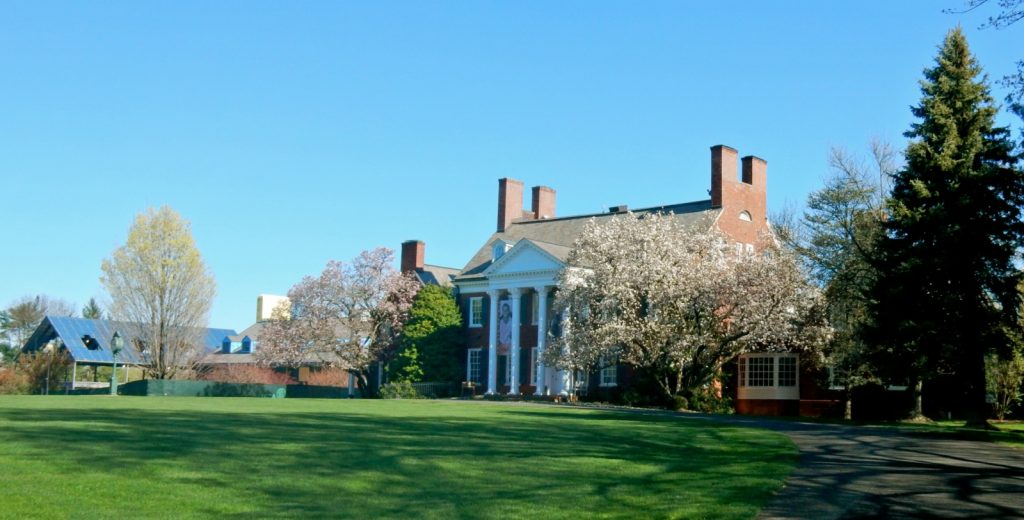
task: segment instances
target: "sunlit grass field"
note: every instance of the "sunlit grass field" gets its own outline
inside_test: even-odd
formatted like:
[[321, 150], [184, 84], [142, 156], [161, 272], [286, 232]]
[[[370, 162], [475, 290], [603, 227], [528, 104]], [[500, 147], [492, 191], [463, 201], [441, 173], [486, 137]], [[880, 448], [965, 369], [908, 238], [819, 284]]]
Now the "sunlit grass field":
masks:
[[0, 518], [181, 518], [185, 517], [426, 518], [752, 517], [782, 484], [796, 463], [796, 449], [788, 439], [776, 433], [674, 418], [550, 406], [441, 401], [414, 401], [74, 396], [0, 396]]

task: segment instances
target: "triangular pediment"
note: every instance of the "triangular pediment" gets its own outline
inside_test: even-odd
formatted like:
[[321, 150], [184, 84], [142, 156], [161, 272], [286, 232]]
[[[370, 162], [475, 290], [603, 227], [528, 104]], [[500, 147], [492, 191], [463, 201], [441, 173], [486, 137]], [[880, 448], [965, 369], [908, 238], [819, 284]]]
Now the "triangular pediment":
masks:
[[487, 268], [484, 272], [484, 276], [508, 275], [518, 273], [526, 273], [544, 271], [557, 271], [564, 267], [564, 262], [552, 253], [546, 250], [544, 246], [527, 239], [518, 240], [515, 245]]

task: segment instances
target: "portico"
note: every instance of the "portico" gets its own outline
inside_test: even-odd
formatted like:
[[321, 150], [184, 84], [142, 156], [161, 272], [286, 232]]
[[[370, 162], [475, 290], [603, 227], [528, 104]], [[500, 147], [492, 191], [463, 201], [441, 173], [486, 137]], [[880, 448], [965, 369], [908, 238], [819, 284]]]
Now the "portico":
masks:
[[[563, 392], [561, 374], [542, 363], [551, 330], [551, 303], [557, 283], [557, 276], [563, 266], [564, 248], [523, 239], [510, 246], [496, 243], [492, 249], [497, 257], [483, 273], [476, 287], [487, 295], [487, 395], [501, 394], [507, 384], [507, 395], [517, 395], [529, 391], [538, 396]], [[463, 291], [473, 290], [464, 286]]]

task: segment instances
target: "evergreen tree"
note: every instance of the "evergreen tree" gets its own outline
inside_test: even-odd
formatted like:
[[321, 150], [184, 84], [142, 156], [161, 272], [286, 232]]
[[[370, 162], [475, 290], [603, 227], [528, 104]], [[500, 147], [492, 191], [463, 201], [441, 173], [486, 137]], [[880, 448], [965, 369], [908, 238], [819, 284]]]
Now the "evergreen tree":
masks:
[[906, 167], [895, 175], [884, 234], [877, 245], [879, 274], [872, 289], [870, 311], [873, 322], [867, 331], [877, 346], [875, 355], [890, 376], [908, 378], [915, 393], [913, 416], [921, 416], [921, 381], [941, 371], [957, 375], [971, 425], [985, 422], [985, 356], [991, 349], [1008, 349], [1016, 328], [1017, 286], [1022, 275], [1013, 264], [1014, 253], [1024, 244], [1024, 224], [1020, 221], [1024, 192], [1024, 176], [1017, 168], [1009, 129], [995, 126], [996, 108], [980, 66], [971, 54], [960, 28], [948, 32], [933, 68], [924, 70], [921, 103], [911, 110], [918, 119], [904, 135], [912, 140], [906, 150]]
[[89, 302], [83, 307], [82, 312], [82, 317], [86, 319], [92, 319], [97, 320], [102, 319], [102, 311], [97, 303], [94, 298], [90, 298]]
[[462, 363], [460, 334], [461, 314], [450, 289], [434, 285], [426, 285], [419, 290], [409, 311], [409, 318], [404, 328], [400, 352], [392, 366], [392, 372], [396, 374], [407, 374], [410, 370], [404, 366], [414, 361], [420, 367], [422, 381], [455, 382], [465, 378], [465, 371]]

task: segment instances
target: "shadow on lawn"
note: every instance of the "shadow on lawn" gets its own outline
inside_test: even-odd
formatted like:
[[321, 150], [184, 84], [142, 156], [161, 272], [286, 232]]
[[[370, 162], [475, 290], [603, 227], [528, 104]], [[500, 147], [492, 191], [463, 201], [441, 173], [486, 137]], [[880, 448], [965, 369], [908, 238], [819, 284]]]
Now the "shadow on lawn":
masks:
[[694, 424], [715, 424], [718, 430], [728, 425], [770, 429], [790, 436], [801, 448], [799, 467], [787, 482], [786, 488], [761, 512], [761, 518], [935, 518], [958, 517], [985, 518], [1024, 518], [1024, 450], [1011, 449], [991, 443], [1016, 433], [978, 431], [904, 428], [852, 425], [772, 418], [697, 414], [683, 414], [654, 410], [628, 410], [601, 420], [608, 420], [663, 421]]
[[[495, 517], [538, 511], [565, 517], [582, 508], [612, 516], [667, 516], [678, 510], [681, 501], [698, 499], [711, 506], [751, 512], [762, 506], [796, 459], [791, 449], [773, 439], [732, 427], [709, 428], [699, 424], [687, 426], [672, 418], [512, 408], [488, 411], [489, 418], [444, 412], [424, 417], [394, 417], [342, 412], [229, 413], [225, 412], [117, 408], [0, 410], [1, 438], [41, 449], [59, 449], [66, 465], [111, 473], [127, 467], [178, 467], [191, 475], [178, 483], [208, 486], [257, 501], [256, 510], [263, 516], [333, 517], [352, 512], [362, 517], [452, 516]], [[213, 509], [195, 514], [224, 516]]]
[[844, 425], [751, 417], [693, 415], [680, 418], [770, 429], [788, 435], [801, 448], [798, 470], [787, 480], [786, 487], [761, 513], [762, 518], [1007, 518], [1024, 518], [1024, 451], [999, 446], [969, 432], [934, 432], [900, 428]]

